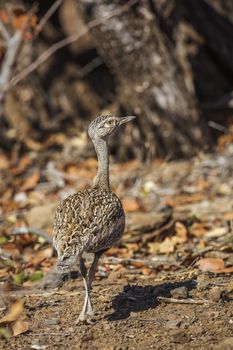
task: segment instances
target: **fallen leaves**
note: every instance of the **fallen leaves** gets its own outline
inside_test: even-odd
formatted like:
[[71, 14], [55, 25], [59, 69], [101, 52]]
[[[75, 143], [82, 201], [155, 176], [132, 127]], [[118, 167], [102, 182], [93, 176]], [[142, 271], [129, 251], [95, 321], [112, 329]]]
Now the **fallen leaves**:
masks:
[[130, 197], [126, 197], [122, 199], [122, 201], [123, 207], [126, 212], [135, 212], [140, 210], [140, 204], [138, 200], [136, 199], [138, 198]]
[[22, 315], [24, 310], [23, 302], [19, 300], [18, 300], [11, 304], [8, 310], [7, 314], [0, 319], [0, 324], [4, 325], [7, 324], [7, 326], [3, 327], [0, 328], [0, 333], [3, 337], [7, 338], [11, 336], [16, 336], [23, 333], [27, 332], [29, 329], [29, 323], [23, 319]]
[[149, 252], [153, 254], [157, 253], [160, 254], [169, 254], [174, 253], [175, 249], [178, 244], [181, 244], [186, 242], [188, 238], [188, 231], [185, 225], [181, 222], [176, 221], [174, 227], [175, 231], [173, 236], [169, 237], [167, 237], [163, 240], [160, 242], [149, 242], [148, 244], [149, 248]]
[[225, 264], [223, 259], [215, 258], [203, 258], [198, 261], [197, 261], [195, 265], [201, 270], [203, 271], [207, 271], [217, 273], [229, 273], [233, 272], [233, 267], [225, 267]]
[[8, 312], [5, 316], [0, 319], [0, 324], [4, 323], [8, 323], [14, 321], [22, 314], [23, 310], [23, 303], [21, 301], [17, 301], [10, 305]]
[[196, 203], [197, 202], [203, 201], [205, 198], [205, 197], [204, 193], [198, 192], [196, 192], [192, 194], [182, 194], [176, 195], [171, 198], [167, 198], [167, 204], [174, 206], [179, 205]]
[[17, 320], [12, 324], [12, 332], [13, 336], [17, 336], [28, 331], [29, 329], [29, 323], [27, 321]]
[[26, 191], [34, 188], [38, 182], [40, 178], [40, 174], [38, 172], [34, 172], [36, 173], [33, 173], [29, 176], [28, 176], [21, 187], [21, 191]]
[[0, 9], [0, 18], [3, 22], [5, 24], [11, 26], [14, 30], [18, 30], [22, 32], [23, 34], [23, 38], [26, 40], [32, 40], [37, 30], [37, 17], [29, 11], [27, 11], [20, 7], [4, 7]]

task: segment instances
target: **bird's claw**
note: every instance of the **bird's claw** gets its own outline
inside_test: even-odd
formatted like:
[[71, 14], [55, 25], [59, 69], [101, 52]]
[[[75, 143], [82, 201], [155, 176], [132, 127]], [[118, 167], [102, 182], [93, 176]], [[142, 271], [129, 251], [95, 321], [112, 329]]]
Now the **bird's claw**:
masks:
[[[94, 312], [92, 315], [85, 313], [87, 314], [82, 315], [84, 314], [79, 315], [79, 316], [75, 323], [76, 325], [78, 324], [85, 323], [91, 325], [95, 324], [95, 320], [92, 318], [94, 316]], [[91, 316], [91, 317], [87, 317], [87, 316]]]

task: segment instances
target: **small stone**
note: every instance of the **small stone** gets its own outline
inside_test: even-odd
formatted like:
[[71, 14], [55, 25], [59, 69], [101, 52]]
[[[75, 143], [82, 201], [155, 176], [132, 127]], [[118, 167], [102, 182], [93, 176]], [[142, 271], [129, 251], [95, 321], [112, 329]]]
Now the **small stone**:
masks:
[[35, 343], [31, 345], [31, 349], [40, 350], [42, 350], [47, 349], [47, 345], [42, 345], [38, 343]]
[[213, 287], [209, 292], [209, 299], [215, 302], [219, 302], [222, 298], [223, 294], [224, 291], [220, 288], [216, 286], [217, 287]]
[[174, 334], [173, 334], [172, 338], [173, 342], [178, 343], [185, 343], [190, 341], [190, 337], [189, 334], [188, 334], [185, 332], [182, 331]]
[[28, 198], [27, 199], [27, 194], [24, 192], [20, 192], [16, 193], [14, 197], [14, 201], [18, 203], [27, 202]]
[[174, 289], [170, 291], [170, 293], [173, 298], [182, 299], [186, 299], [188, 296], [188, 291], [187, 287], [183, 286], [181, 287], [179, 287]]
[[169, 320], [168, 323], [167, 321], [165, 326], [168, 328], [175, 328], [180, 327], [182, 320], [180, 319], [176, 319], [174, 320]]
[[210, 285], [210, 281], [208, 276], [204, 274], [205, 275], [200, 275], [198, 276], [196, 282], [197, 280], [197, 287], [196, 287], [198, 291], [203, 291], [207, 289]]
[[55, 318], [51, 319], [45, 320], [45, 324], [48, 325], [56, 325], [60, 324], [60, 320], [58, 319]]

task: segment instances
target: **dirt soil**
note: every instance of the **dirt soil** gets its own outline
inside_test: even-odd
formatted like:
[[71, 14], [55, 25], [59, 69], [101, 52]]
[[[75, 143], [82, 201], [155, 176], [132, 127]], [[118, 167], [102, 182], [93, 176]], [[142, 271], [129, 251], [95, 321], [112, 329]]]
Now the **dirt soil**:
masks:
[[[83, 303], [83, 287], [81, 282], [73, 280], [68, 282], [58, 291], [43, 292], [36, 295], [24, 297], [26, 313], [30, 321], [30, 331], [17, 337], [2, 341], [2, 348], [10, 350], [43, 349], [100, 349], [104, 350], [149, 349], [232, 349], [232, 336], [233, 318], [232, 301], [224, 294], [232, 283], [229, 276], [219, 277], [202, 273], [185, 271], [177, 273], [162, 272], [155, 278], [146, 277], [142, 275], [135, 276], [132, 282], [120, 278], [113, 281], [108, 279], [95, 283], [93, 292], [95, 309], [100, 313], [93, 325], [85, 324], [75, 324]], [[188, 298], [180, 299], [188, 304], [159, 301], [158, 296], [171, 297], [172, 294], [188, 292]], [[227, 338], [230, 347], [223, 345]], [[192, 304], [191, 302], [199, 302], [202, 304]]]
[[[10, 180], [12, 192], [7, 190], [5, 181], [1, 188], [5, 201], [2, 207], [0, 243], [0, 348], [10, 350], [44, 349], [48, 350], [79, 349], [117, 350], [178, 349], [223, 350], [233, 349], [233, 260], [232, 256], [233, 246], [232, 232], [233, 211], [232, 180], [233, 149], [231, 145], [223, 151], [212, 155], [202, 155], [190, 161], [176, 162], [155, 162], [148, 166], [142, 166], [134, 162], [124, 165], [113, 165], [112, 170], [112, 185], [122, 200], [127, 215], [127, 228], [121, 243], [101, 257], [96, 278], [93, 285], [93, 303], [97, 312], [91, 324], [76, 324], [84, 299], [84, 286], [79, 274], [74, 272], [58, 287], [52, 272], [57, 261], [49, 242], [30, 234], [11, 235], [12, 229], [27, 225], [36, 227], [50, 235], [54, 209], [58, 200], [75, 190], [91, 183], [97, 165], [90, 160], [77, 166], [70, 163], [61, 162], [61, 153], [51, 164], [41, 160], [40, 168], [37, 161], [25, 159], [26, 168], [5, 165], [5, 178]], [[46, 282], [36, 280], [45, 274]], [[9, 308], [15, 304], [15, 310]]]

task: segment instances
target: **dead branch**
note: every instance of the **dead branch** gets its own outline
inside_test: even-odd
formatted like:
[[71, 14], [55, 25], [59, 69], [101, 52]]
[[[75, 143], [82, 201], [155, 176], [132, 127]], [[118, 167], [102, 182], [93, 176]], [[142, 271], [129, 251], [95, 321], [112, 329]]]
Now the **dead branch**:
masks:
[[107, 20], [113, 17], [118, 16], [127, 11], [135, 4], [139, 1], [137, 0], [129, 0], [126, 4], [121, 6], [113, 11], [107, 15], [96, 19], [91, 21], [87, 24], [86, 28], [81, 31], [82, 32], [72, 34], [72, 35], [58, 42], [53, 45], [42, 54], [33, 62], [29, 66], [19, 73], [14, 77], [13, 77], [8, 85], [7, 90], [8, 90], [17, 84], [35, 70], [45, 61], [52, 55], [57, 51], [74, 42], [79, 40], [93, 28], [98, 26], [103, 23]]
[[157, 299], [163, 301], [167, 303], [171, 303], [188, 304], [201, 304], [199, 305], [209, 303], [209, 301], [207, 300], [202, 299], [198, 300], [187, 298], [189, 299], [183, 299], [169, 298], [160, 296], [158, 297], [157, 298]]
[[3, 60], [1, 69], [0, 74], [0, 116], [1, 118], [3, 108], [2, 104], [7, 87], [11, 77], [12, 69], [17, 57], [17, 53], [21, 43], [22, 39], [22, 32], [18, 30], [14, 33], [12, 37], [9, 37], [9, 35], [2, 21], [0, 19], [0, 31], [2, 35], [6, 40], [6, 52]]
[[39, 22], [38, 27], [37, 35], [39, 34], [49, 19], [55, 12], [61, 4], [62, 4], [63, 0], [56, 0], [52, 5], [41, 19]]
[[10, 33], [9, 35], [8, 31], [2, 21], [1, 19], [0, 22], [0, 32], [3, 38], [6, 42], [8, 42], [10, 38]]

